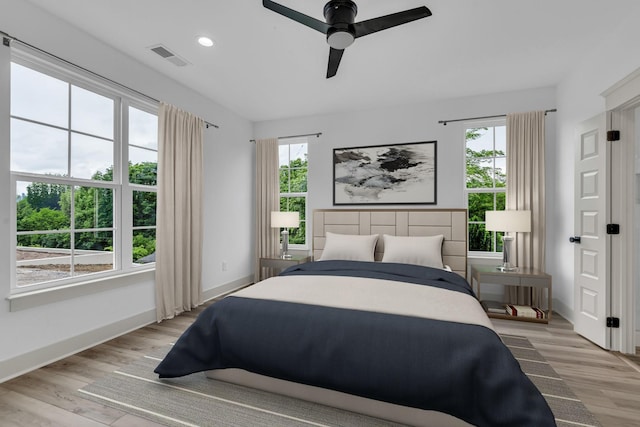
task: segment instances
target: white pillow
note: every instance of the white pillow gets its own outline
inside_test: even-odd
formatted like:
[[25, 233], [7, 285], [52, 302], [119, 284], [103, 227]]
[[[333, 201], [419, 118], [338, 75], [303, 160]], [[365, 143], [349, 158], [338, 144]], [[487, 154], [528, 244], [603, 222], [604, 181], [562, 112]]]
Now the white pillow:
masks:
[[321, 256], [319, 260], [342, 260], [365, 261], [374, 261], [374, 253], [378, 235], [349, 235], [326, 232], [326, 239], [324, 248]]
[[442, 257], [442, 246], [444, 235], [426, 236], [394, 236], [385, 234], [383, 237], [384, 241], [384, 253], [382, 262], [391, 262], [420, 265], [442, 269], [444, 267]]

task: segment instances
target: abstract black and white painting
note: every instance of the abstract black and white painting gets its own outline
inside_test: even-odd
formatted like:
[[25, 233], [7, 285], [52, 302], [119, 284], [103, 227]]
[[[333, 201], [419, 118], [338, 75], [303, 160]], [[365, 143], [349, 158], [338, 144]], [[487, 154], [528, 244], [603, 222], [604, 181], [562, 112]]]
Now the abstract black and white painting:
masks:
[[375, 146], [341, 148], [333, 150], [334, 176], [334, 205], [379, 204], [436, 204], [436, 141], [421, 142]]

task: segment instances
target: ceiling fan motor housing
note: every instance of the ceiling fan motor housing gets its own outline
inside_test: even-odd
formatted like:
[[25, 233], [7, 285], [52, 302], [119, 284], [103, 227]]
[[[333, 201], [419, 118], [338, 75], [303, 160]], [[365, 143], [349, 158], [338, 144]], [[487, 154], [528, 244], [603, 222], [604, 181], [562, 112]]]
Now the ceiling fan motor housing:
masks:
[[344, 49], [353, 43], [355, 39], [355, 32], [353, 25], [357, 11], [357, 7], [355, 3], [349, 0], [332, 0], [327, 3], [324, 8], [324, 14], [327, 24], [331, 26], [327, 32], [327, 42], [332, 48], [341, 50]]

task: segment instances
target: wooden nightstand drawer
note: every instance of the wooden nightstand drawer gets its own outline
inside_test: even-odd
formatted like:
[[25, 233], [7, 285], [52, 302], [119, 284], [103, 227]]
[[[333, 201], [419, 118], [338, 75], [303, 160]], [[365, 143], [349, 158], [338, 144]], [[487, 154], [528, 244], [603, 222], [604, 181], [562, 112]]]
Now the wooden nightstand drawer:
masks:
[[502, 273], [496, 274], [483, 274], [483, 282], [496, 284], [503, 285], [511, 285], [516, 286], [520, 285], [520, 278], [516, 276], [510, 275], [506, 275]]
[[544, 287], [549, 287], [550, 285], [550, 279], [546, 278], [545, 278], [524, 277], [520, 279], [520, 284], [521, 286]]

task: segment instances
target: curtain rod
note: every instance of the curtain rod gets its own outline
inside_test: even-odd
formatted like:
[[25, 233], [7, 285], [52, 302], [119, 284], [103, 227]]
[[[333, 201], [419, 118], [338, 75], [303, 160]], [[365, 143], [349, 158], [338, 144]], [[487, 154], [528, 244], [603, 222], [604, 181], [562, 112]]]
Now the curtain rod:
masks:
[[[0, 30], [0, 33], [3, 37], [3, 45], [9, 47], [11, 41], [15, 41], [23, 45], [49, 56], [90, 74], [106, 81], [119, 87], [127, 90], [157, 103], [161, 103], [158, 99], [143, 93], [135, 89], [129, 87], [81, 66], [30, 44], [10, 35]], [[219, 128], [219, 126], [204, 119], [207, 129], [211, 126], [215, 128]]]
[[[445, 120], [441, 120], [437, 122], [440, 124], [447, 125], [447, 123], [452, 122], [456, 122], [474, 120], [486, 119], [502, 117], [506, 117], [508, 115], [506, 114], [502, 114], [500, 115], [495, 115], [479, 117], [467, 118], [459, 119]], [[548, 109], [550, 110], [545, 110], [545, 115], [548, 113], [557, 111], [557, 109]]]
[[[317, 132], [319, 133], [313, 133], [297, 135], [283, 136], [277, 137], [277, 139], [287, 139], [303, 137], [312, 136], [320, 137], [322, 134], [322, 132]], [[255, 138], [248, 141], [251, 142], [256, 142]]]

